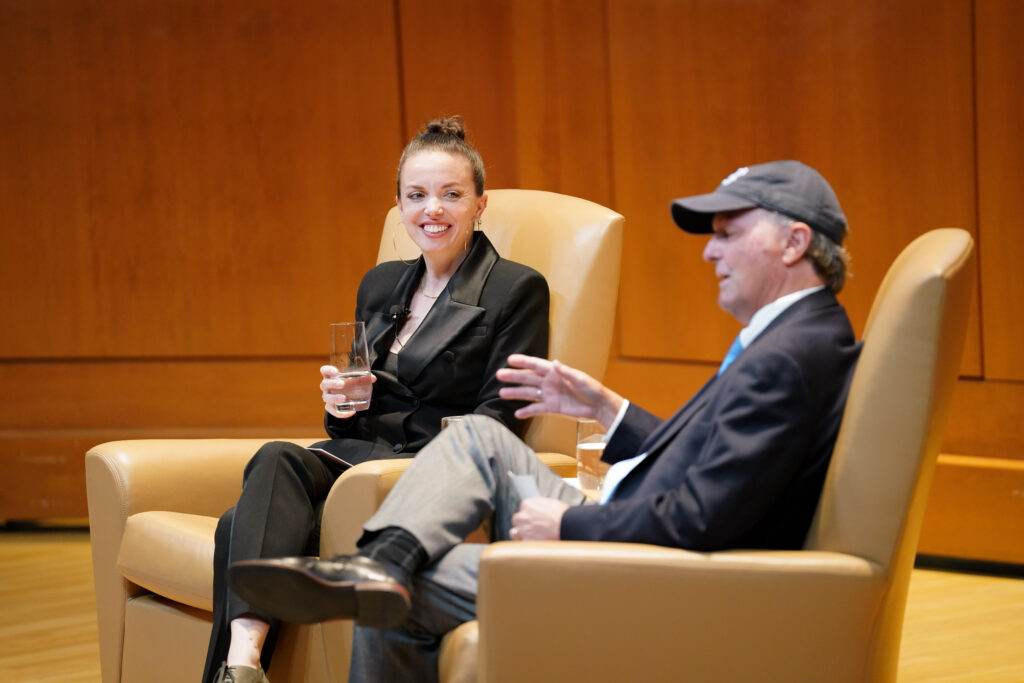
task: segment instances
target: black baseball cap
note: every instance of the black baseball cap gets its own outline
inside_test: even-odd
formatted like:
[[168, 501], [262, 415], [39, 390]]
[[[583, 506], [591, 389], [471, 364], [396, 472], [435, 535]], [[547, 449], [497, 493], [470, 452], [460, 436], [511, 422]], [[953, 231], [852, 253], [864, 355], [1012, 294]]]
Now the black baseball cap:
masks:
[[780, 213], [804, 223], [840, 245], [846, 232], [847, 222], [834, 191], [822, 175], [812, 168], [798, 161], [783, 160], [741, 167], [725, 178], [713, 192], [674, 200], [671, 205], [673, 219], [680, 228], [690, 233], [705, 234], [712, 232], [712, 218], [715, 213], [759, 207]]

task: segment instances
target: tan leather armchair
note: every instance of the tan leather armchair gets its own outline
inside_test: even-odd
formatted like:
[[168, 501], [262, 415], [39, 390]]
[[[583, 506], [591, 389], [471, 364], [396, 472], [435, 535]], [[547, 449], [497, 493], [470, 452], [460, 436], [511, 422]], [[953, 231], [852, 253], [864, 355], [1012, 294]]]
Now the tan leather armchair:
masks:
[[[86, 475], [103, 681], [198, 681], [202, 671], [211, 623], [213, 535], [218, 517], [235, 502], [240, 492], [242, 471], [249, 458], [266, 439], [180, 439], [121, 441], [98, 445], [86, 454]], [[620, 264], [623, 216], [588, 201], [546, 191], [491, 190], [483, 228], [501, 255], [534, 267], [547, 277], [551, 293], [549, 354], [599, 377], [603, 375], [612, 337]], [[284, 625], [269, 676], [278, 681], [339, 681], [347, 678], [349, 627], [338, 623], [305, 627]], [[324, 555], [353, 549], [358, 527], [378, 505], [380, 479], [360, 471], [340, 478], [325, 505], [321, 549]], [[548, 417], [533, 422], [525, 438], [536, 450], [572, 453], [575, 423], [564, 418]], [[409, 258], [414, 252], [393, 208], [384, 223], [378, 260], [395, 258], [395, 245]], [[552, 452], [546, 460], [567, 477], [574, 475], [574, 459]], [[297, 443], [307, 444], [325, 437], [313, 435]], [[350, 509], [367, 511], [356, 520]]]
[[[877, 294], [865, 331], [865, 341], [821, 501], [803, 550], [698, 553], [647, 545], [573, 542], [496, 543], [483, 553], [477, 619], [461, 626], [444, 640], [439, 663], [442, 681], [711, 681], [895, 681], [907, 588], [923, 514], [963, 346], [969, 300], [975, 276], [971, 235], [956, 228], [928, 232], [911, 243], [892, 265]], [[396, 472], [379, 471], [377, 497], [382, 497]]]

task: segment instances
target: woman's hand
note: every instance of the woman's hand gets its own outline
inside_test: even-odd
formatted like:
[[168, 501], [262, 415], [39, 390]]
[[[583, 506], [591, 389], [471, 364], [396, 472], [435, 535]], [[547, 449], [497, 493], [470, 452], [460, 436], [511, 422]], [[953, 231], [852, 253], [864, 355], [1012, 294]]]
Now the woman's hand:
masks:
[[623, 398], [587, 374], [558, 362], [520, 354], [511, 354], [508, 359], [508, 367], [498, 370], [496, 376], [501, 381], [518, 385], [502, 388], [499, 393], [502, 398], [532, 401], [529, 405], [517, 410], [515, 416], [521, 419], [545, 413], [555, 413], [571, 417], [596, 419], [606, 428], [611, 426], [623, 402]]
[[[352, 418], [356, 411], [341, 411], [337, 409], [336, 404], [343, 402], [346, 398], [344, 391], [347, 380], [338, 377], [339, 371], [336, 367], [329, 365], [320, 366], [321, 378], [320, 387], [326, 411], [333, 416], [342, 419]], [[371, 383], [376, 382], [376, 376], [371, 373]]]

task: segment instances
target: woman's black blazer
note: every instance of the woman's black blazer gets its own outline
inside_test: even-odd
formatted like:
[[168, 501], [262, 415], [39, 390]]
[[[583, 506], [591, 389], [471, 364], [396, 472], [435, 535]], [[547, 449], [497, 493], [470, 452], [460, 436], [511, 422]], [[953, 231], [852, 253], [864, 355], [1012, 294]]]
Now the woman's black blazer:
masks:
[[529, 267], [500, 258], [484, 233], [476, 232], [469, 253], [399, 355], [395, 375], [383, 370], [385, 358], [425, 269], [422, 257], [410, 266], [400, 261], [381, 262], [363, 277], [357, 294], [356, 319], [365, 321], [372, 369], [377, 378], [369, 408], [344, 421], [326, 413], [325, 426], [332, 440], [319, 445], [353, 463], [390, 457], [407, 457], [424, 446], [439, 430], [441, 417], [473, 413], [490, 415], [521, 435], [525, 424], [512, 415], [521, 402], [501, 399], [495, 374], [512, 352], [547, 357], [549, 326], [549, 291], [544, 277]]

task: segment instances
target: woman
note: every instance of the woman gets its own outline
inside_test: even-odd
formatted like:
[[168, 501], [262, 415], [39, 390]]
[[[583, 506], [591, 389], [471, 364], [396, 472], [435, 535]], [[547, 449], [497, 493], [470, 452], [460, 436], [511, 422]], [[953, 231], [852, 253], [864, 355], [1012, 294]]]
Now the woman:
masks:
[[[363, 412], [339, 412], [335, 407], [345, 392], [345, 381], [334, 377], [337, 368], [322, 366], [321, 390], [326, 409], [325, 426], [331, 440], [315, 444], [352, 464], [368, 460], [411, 456], [439, 432], [441, 417], [475, 412], [490, 415], [520, 433], [524, 425], [512, 414], [521, 403], [501, 399], [495, 374], [512, 352], [546, 356], [548, 339], [548, 288], [542, 276], [532, 269], [500, 258], [484, 234], [475, 230], [487, 203], [482, 159], [468, 143], [460, 116], [430, 122], [406, 147], [399, 162], [396, 199], [404, 228], [423, 253], [416, 262], [386, 261], [364, 275], [357, 294], [356, 319], [365, 322], [374, 382], [370, 407]], [[231, 593], [226, 584], [226, 566], [241, 559], [319, 553], [319, 517], [325, 497], [344, 467], [295, 444], [276, 442], [263, 445], [246, 467], [241, 499], [218, 522], [214, 563], [214, 616], [204, 681], [264, 682], [277, 630], [274, 620], [255, 611]]]

